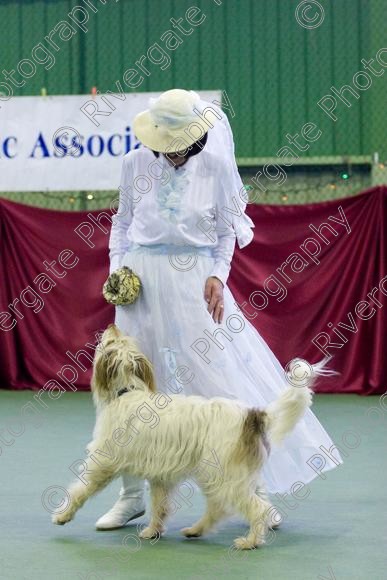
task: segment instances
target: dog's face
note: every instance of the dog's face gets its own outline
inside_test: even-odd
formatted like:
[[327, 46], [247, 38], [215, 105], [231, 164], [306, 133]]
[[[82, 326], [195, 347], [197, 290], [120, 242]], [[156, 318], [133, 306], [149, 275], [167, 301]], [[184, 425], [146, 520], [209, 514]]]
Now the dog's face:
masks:
[[152, 365], [145, 355], [139, 351], [134, 339], [124, 335], [113, 323], [104, 332], [100, 342], [96, 349], [93, 365], [93, 373], [91, 387], [96, 404], [102, 402], [106, 403], [117, 397], [118, 391], [125, 387], [148, 389], [156, 393], [156, 388]]

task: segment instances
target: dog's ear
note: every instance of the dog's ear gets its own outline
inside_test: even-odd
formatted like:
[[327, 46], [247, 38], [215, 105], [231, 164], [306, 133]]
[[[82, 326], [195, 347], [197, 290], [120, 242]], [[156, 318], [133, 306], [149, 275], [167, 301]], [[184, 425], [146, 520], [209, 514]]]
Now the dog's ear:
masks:
[[141, 354], [135, 356], [135, 370], [134, 368], [135, 375], [139, 377], [148, 387], [152, 392], [156, 393], [157, 391], [153, 368], [151, 363], [145, 355]]
[[104, 399], [108, 398], [107, 396], [110, 391], [111, 380], [113, 379], [116, 373], [116, 352], [107, 352], [103, 349], [94, 361], [91, 388], [97, 398]]

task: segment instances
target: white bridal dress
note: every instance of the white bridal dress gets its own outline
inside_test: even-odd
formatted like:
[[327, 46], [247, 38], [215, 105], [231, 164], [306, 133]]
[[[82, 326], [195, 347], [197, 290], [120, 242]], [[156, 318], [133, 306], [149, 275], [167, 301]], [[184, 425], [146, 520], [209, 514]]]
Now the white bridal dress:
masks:
[[[227, 285], [227, 280], [236, 239], [241, 248], [252, 240], [252, 222], [244, 212], [246, 203], [231, 184], [235, 184], [235, 171], [208, 145], [197, 155], [192, 157], [180, 168], [174, 169], [163, 156], [156, 158], [152, 151], [144, 148], [129, 152], [124, 158], [120, 189], [120, 204], [112, 228], [110, 243], [111, 272], [126, 264], [140, 276], [143, 287], [139, 298], [134, 304], [116, 307], [116, 323], [123, 332], [137, 338], [140, 347], [154, 364], [158, 389], [169, 394], [179, 391], [187, 395], [201, 395], [208, 398], [219, 396], [240, 400], [247, 405], [263, 408], [288, 387], [283, 368], [257, 331], [238, 309]], [[328, 451], [334, 444], [313, 413], [309, 411], [281, 447], [273, 448], [262, 474], [269, 493], [286, 492], [297, 482], [307, 483], [317, 476], [317, 472], [333, 469], [341, 460], [336, 452], [334, 462], [320, 450], [322, 446]], [[208, 312], [204, 296], [205, 282], [209, 276], [217, 276], [224, 284], [224, 322], [220, 325], [215, 323]], [[210, 129], [208, 143], [212, 139]]]

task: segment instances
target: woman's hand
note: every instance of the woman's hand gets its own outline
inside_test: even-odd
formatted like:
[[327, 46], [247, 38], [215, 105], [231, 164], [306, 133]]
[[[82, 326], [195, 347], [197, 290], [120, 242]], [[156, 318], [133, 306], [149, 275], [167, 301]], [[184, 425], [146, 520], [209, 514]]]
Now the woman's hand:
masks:
[[207, 310], [211, 314], [214, 321], [220, 324], [222, 322], [224, 314], [223, 284], [218, 278], [214, 277], [209, 277], [206, 282], [205, 286], [204, 295], [205, 299], [208, 304]]

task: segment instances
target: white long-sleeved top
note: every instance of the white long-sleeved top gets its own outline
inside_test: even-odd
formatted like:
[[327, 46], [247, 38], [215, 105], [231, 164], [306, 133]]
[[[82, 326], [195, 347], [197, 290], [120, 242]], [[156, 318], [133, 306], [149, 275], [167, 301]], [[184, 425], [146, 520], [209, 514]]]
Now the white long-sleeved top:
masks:
[[161, 154], [157, 159], [150, 149], [142, 148], [131, 151], [124, 156], [119, 190], [120, 194], [117, 212], [113, 219], [109, 245], [110, 251], [110, 273], [120, 267], [124, 254], [133, 244], [144, 245], [152, 245], [161, 244], [212, 248], [215, 264], [210, 275], [219, 278], [225, 286], [227, 281], [235, 246], [236, 231], [240, 248], [251, 241], [253, 224], [244, 212], [246, 204], [240, 196], [238, 191], [231, 191], [233, 182], [230, 170], [221, 159], [204, 148], [198, 155], [191, 157], [182, 167], [174, 168]]

